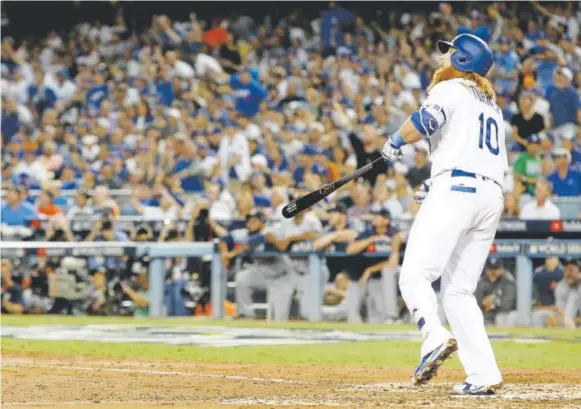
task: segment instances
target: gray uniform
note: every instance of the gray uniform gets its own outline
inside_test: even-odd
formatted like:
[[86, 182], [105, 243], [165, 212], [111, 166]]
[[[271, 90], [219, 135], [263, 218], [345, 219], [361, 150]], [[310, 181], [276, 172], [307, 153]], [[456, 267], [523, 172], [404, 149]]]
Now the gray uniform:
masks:
[[[399, 314], [397, 303], [397, 276], [398, 268], [385, 266], [380, 273], [373, 274], [366, 284], [362, 285], [358, 281], [366, 267], [384, 261], [382, 257], [370, 258], [356, 255], [347, 261], [347, 270], [350, 277], [346, 303], [348, 312], [347, 320], [351, 323], [358, 323], [362, 322], [360, 311], [363, 300], [367, 297], [367, 314], [369, 323], [382, 323], [388, 320], [395, 320]], [[399, 232], [390, 226], [386, 235], [390, 238], [388, 242], [374, 242], [374, 252], [391, 252], [391, 237]], [[361, 233], [356, 240], [364, 239], [375, 234], [375, 230], [368, 230]]]
[[479, 281], [474, 295], [480, 307], [483, 308], [482, 303], [484, 298], [493, 294], [493, 304], [491, 311], [483, 311], [484, 320], [488, 324], [492, 324], [507, 327], [515, 326], [517, 322], [516, 303], [516, 285], [514, 277], [509, 272], [505, 271], [495, 282], [491, 282], [485, 274]]
[[[313, 293], [312, 279], [309, 274], [308, 263], [307, 257], [289, 257], [292, 267], [291, 274], [292, 288], [290, 296], [296, 291], [299, 300], [300, 310], [299, 312], [302, 317], [308, 320], [312, 319], [315, 309], [321, 305], [324, 291], [319, 294]], [[301, 221], [297, 223], [297, 219], [286, 220], [280, 223], [280, 233], [285, 237], [289, 237], [311, 232], [322, 233], [322, 224], [316, 215], [311, 212], [305, 213]], [[288, 250], [298, 252], [303, 251], [305, 252], [313, 250], [312, 246], [313, 242], [309, 240], [300, 242], [292, 243]], [[325, 265], [322, 272], [317, 272], [317, 279], [321, 280], [320, 288], [324, 290], [324, 284], [328, 280], [329, 274], [328, 270]]]
[[562, 279], [557, 285], [555, 289], [555, 293], [556, 305], [564, 311], [565, 317], [574, 320], [581, 312], [581, 280], [572, 286], [566, 279]]
[[[278, 321], [283, 321], [288, 319], [290, 308], [290, 298], [292, 291], [290, 272], [290, 261], [285, 254], [273, 257], [256, 257], [250, 262], [239, 266], [235, 279], [236, 285], [236, 299], [237, 311], [240, 316], [251, 317], [255, 316], [252, 306], [252, 295], [255, 290], [267, 290], [267, 300], [272, 318]], [[230, 232], [234, 242], [243, 243], [248, 243], [248, 229], [241, 229]], [[255, 252], [265, 251], [265, 247], [263, 243], [252, 247]], [[272, 228], [266, 228], [260, 233], [264, 235], [272, 231]], [[282, 300], [289, 300], [287, 304]]]

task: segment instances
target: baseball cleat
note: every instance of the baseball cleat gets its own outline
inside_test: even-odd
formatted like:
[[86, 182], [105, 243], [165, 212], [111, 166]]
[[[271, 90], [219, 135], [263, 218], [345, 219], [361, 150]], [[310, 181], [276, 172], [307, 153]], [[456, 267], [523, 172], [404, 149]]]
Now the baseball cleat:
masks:
[[454, 385], [452, 391], [452, 395], [470, 395], [474, 396], [485, 395], [494, 395], [496, 391], [502, 387], [502, 383], [497, 384], [488, 386], [480, 385], [474, 385], [467, 382], [462, 383]]
[[435, 376], [438, 369], [457, 349], [457, 342], [454, 338], [450, 338], [444, 343], [423, 357], [420, 363], [416, 369], [412, 378], [412, 384], [417, 386], [425, 384]]

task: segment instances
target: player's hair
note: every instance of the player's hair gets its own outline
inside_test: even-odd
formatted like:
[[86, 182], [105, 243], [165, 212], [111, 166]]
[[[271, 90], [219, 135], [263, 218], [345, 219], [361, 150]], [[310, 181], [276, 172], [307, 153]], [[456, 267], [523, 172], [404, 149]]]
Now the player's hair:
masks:
[[492, 85], [486, 78], [479, 75], [475, 73], [469, 73], [463, 78], [465, 78], [474, 82], [480, 90], [484, 92], [491, 100], [496, 102], [496, 95]]
[[496, 95], [490, 82], [485, 78], [475, 73], [465, 73], [458, 70], [451, 65], [439, 69], [434, 73], [434, 77], [427, 90], [428, 94], [434, 86], [440, 82], [456, 78], [464, 78], [475, 83], [479, 89], [483, 91], [491, 100], [496, 101]]

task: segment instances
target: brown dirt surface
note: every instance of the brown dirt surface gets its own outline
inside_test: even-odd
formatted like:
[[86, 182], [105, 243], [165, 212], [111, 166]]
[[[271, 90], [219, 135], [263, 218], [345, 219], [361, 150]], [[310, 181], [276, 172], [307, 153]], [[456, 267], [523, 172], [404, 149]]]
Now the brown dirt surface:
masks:
[[505, 370], [505, 386], [498, 396], [478, 398], [450, 397], [451, 383], [463, 377], [460, 370], [442, 368], [437, 380], [426, 387], [414, 388], [409, 383], [411, 368], [386, 368], [382, 370], [358, 367], [328, 367], [313, 365], [292, 365], [228, 364], [107, 359], [94, 357], [65, 358], [43, 354], [2, 353], [2, 407], [8, 409], [152, 409], [156, 408], [191, 409], [237, 408], [258, 409], [298, 408], [315, 407], [319, 409], [334, 408], [382, 407], [391, 408], [477, 408], [481, 407], [505, 409], [581, 408], [581, 373], [573, 369]]

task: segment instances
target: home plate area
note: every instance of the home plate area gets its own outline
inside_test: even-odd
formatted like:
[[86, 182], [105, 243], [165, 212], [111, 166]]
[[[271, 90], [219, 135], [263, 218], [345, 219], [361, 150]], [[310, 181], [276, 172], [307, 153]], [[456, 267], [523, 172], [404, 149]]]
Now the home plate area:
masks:
[[448, 394], [453, 381], [461, 378], [461, 371], [457, 369], [445, 369], [435, 383], [418, 389], [409, 384], [410, 368], [361, 368], [327, 367], [320, 365], [230, 364], [206, 363], [172, 363], [163, 361], [110, 359], [83, 357], [65, 359], [47, 354], [11, 352], [3, 355], [2, 372], [3, 408], [68, 409], [150, 409], [169, 406], [174, 409], [254, 408], [302, 408], [306, 407], [329, 408], [341, 407], [434, 408], [523, 408], [581, 408], [581, 390], [575, 382], [579, 375], [573, 370], [505, 370], [506, 385], [500, 395], [484, 398], [454, 398]]

